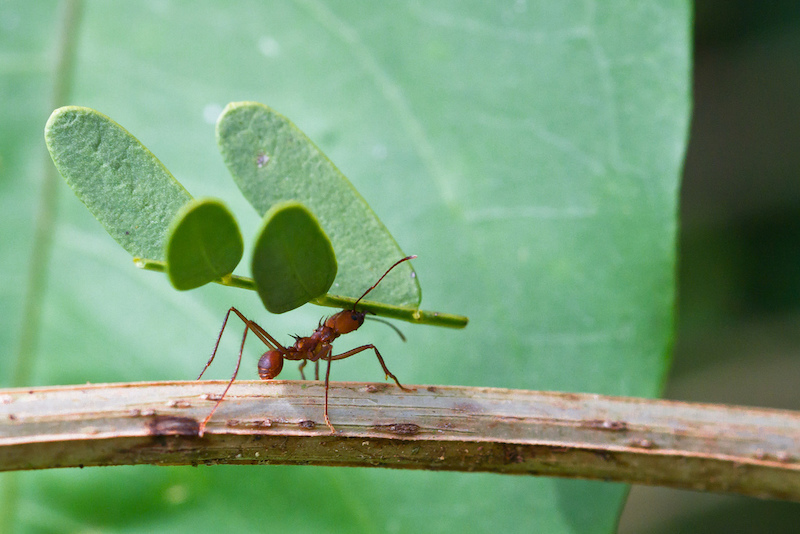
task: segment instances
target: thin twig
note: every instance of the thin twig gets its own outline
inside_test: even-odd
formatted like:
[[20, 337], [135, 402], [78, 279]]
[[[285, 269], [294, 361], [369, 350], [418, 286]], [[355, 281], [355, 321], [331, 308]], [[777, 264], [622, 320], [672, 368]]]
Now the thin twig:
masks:
[[95, 465], [145, 464], [306, 464], [488, 472], [588, 478], [677, 487], [800, 501], [800, 413], [796, 412], [583, 394], [440, 386], [415, 386], [412, 393], [387, 384], [337, 382], [331, 385], [330, 417], [337, 430], [334, 436], [322, 422], [323, 386], [317, 381], [237, 381], [208, 425], [204, 439], [197, 436], [198, 426], [226, 384], [221, 381], [104, 384], [0, 390], [0, 471]]
[[[367, 311], [388, 318], [406, 321], [411, 323], [459, 329], [466, 327], [469, 321], [468, 317], [449, 313], [421, 310], [412, 307], [398, 306], [367, 300], [362, 300], [358, 306], [359, 311]], [[330, 294], [325, 294], [309, 301], [309, 303], [321, 306], [347, 309], [352, 308], [358, 299]], [[227, 286], [257, 291], [256, 285], [253, 279], [237, 275], [231, 274], [213, 281], [216, 283]], [[134, 258], [135, 265], [139, 268], [156, 272], [166, 273], [166, 265], [164, 261], [140, 258]]]

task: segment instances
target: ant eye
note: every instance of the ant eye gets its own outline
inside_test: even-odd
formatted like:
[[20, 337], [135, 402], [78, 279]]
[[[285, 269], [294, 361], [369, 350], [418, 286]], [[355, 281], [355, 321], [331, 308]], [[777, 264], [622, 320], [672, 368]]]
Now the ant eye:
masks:
[[365, 317], [365, 313], [363, 312], [355, 312], [351, 313], [351, 319], [355, 324], [359, 326], [363, 324], [364, 322]]

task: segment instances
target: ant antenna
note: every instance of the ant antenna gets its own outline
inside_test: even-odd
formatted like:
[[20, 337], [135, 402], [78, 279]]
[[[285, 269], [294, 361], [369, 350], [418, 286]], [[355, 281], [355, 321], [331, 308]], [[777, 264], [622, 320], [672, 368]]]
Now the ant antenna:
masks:
[[401, 259], [394, 263], [378, 280], [375, 284], [365, 291], [359, 299], [354, 303], [353, 307], [353, 311], [356, 311], [356, 306], [370, 291], [374, 289], [391, 270], [402, 262], [417, 258], [415, 254]]
[[390, 327], [396, 332], [403, 342], [406, 342], [406, 338], [402, 332], [397, 326], [390, 322], [380, 318], [367, 316], [365, 318], [373, 321], [380, 322]]

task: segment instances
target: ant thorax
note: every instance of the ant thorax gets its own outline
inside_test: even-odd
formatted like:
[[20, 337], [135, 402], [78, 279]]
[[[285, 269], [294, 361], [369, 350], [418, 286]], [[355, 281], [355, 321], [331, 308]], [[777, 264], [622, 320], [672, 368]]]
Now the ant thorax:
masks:
[[297, 337], [293, 347], [294, 351], [298, 353], [310, 353], [315, 348], [319, 341], [315, 338], [314, 334], [317, 334], [318, 330], [311, 336], [305, 337]]
[[339, 337], [342, 332], [340, 332], [330, 326], [326, 323], [318, 327], [318, 329], [313, 333], [311, 337], [318, 341], [319, 343], [324, 344], [328, 344], [332, 343], [335, 339]]
[[316, 361], [325, 353], [330, 351], [330, 345], [340, 334], [330, 327], [325, 325], [320, 325], [310, 336], [304, 337], [297, 337], [294, 344], [284, 355], [285, 358], [294, 360], [299, 359], [307, 359], [311, 361]]

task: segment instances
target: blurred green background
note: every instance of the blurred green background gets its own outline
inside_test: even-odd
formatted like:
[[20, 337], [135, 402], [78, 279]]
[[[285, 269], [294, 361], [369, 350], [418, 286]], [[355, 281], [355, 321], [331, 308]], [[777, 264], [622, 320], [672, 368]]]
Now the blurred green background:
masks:
[[[788, 0], [770, 2], [699, 0], [696, 4], [693, 120], [682, 187], [677, 338], [674, 363], [664, 396], [674, 399], [737, 404], [800, 410], [800, 3]], [[800, 504], [732, 497], [658, 488], [633, 487], [620, 526], [620, 533], [795, 532], [800, 524]]]
[[[294, 66], [276, 63], [276, 71], [263, 71], [264, 58], [278, 62], [283, 47], [299, 47], [299, 43], [262, 38], [242, 69], [227, 62], [224, 45], [213, 42], [213, 32], [227, 36], [233, 21], [221, 16], [207, 26], [202, 13], [187, 11], [174, 29], [177, 36], [201, 26], [212, 32], [179, 42], [179, 46], [200, 51], [220, 74], [198, 80], [194, 72], [204, 60], [189, 63], [171, 50], [154, 50], [156, 24], [142, 28], [137, 39], [106, 50], [93, 46], [127, 34], [125, 20], [106, 25], [98, 13], [114, 10], [108, 2], [96, 2], [95, 21], [83, 38], [84, 56], [73, 91], [110, 107], [102, 109], [139, 136], [194, 194], [222, 195], [240, 217], [249, 207], [230, 192], [231, 183], [212, 181], [225, 173], [207, 135], [222, 104], [256, 95], [264, 77], [282, 88], [284, 112], [298, 121], [350, 176], [363, 179], [358, 185], [399, 240], [426, 252], [421, 267], [425, 306], [496, 320], [497, 328], [465, 334], [419, 329], [413, 333], [416, 345], [460, 353], [450, 362], [393, 361], [391, 370], [415, 380], [490, 385], [584, 387], [582, 361], [573, 374], [530, 364], [519, 357], [530, 349], [560, 354], [564, 346], [540, 348], [542, 336], [513, 337], [525, 324], [507, 305], [543, 292], [551, 281], [538, 270], [532, 290], [493, 273], [542, 260], [537, 253], [563, 244], [531, 240], [535, 248], [492, 250], [499, 240], [489, 230], [470, 243], [417, 234], [420, 227], [448, 228], [464, 214], [424, 204], [447, 187], [417, 177], [431, 171], [431, 161], [418, 161], [421, 147], [403, 147], [414, 124], [392, 125], [397, 114], [380, 108], [391, 88], [364, 89], [364, 79], [347, 79], [315, 49], [305, 58], [329, 85], [310, 88], [304, 80], [279, 78]], [[694, 114], [681, 201], [678, 329], [674, 367], [665, 395], [671, 398], [799, 409], [800, 345], [800, 150], [800, 10], [795, 2], [700, 2], [696, 6]], [[44, 532], [86, 528], [77, 518], [92, 514], [97, 528], [147, 531], [152, 525], [204, 529], [204, 517], [215, 517], [230, 529], [251, 525], [243, 512], [283, 502], [282, 515], [295, 528], [349, 524], [360, 530], [402, 529], [420, 517], [433, 530], [447, 531], [446, 517], [434, 508], [399, 509], [377, 523], [372, 505], [396, 501], [409, 491], [453, 492], [453, 516], [477, 518], [472, 528], [525, 528], [511, 512], [498, 524], [494, 504], [502, 499], [509, 510], [545, 515], [555, 508], [564, 511], [552, 519], [561, 529], [579, 532], [589, 524], [602, 531], [591, 511], [607, 508], [603, 521], [613, 524], [613, 507], [625, 490], [610, 484], [434, 474], [347, 470], [270, 468], [244, 501], [239, 498], [241, 471], [138, 468], [39, 473], [21, 479], [27, 496], [20, 509]], [[176, 293], [154, 275], [131, 270], [126, 256], [64, 189], [57, 208], [68, 222], [60, 229], [61, 247], [53, 260], [55, 270], [71, 273], [72, 281], [51, 282], [51, 305], [45, 312], [46, 337], [40, 350], [54, 356], [90, 357], [97, 347], [127, 345], [131, 352], [79, 368], [57, 365], [63, 360], [45, 359], [37, 363], [40, 375], [59, 383], [86, 381], [86, 366], [96, 369], [91, 379], [174, 378], [196, 367], [194, 353], [206, 351], [206, 333], [215, 331], [230, 297], [226, 288], [210, 288], [202, 297]], [[800, 521], [800, 505], [652, 488], [633, 488], [621, 522], [621, 532], [742, 532], [791, 531]], [[531, 171], [513, 158], [530, 149], [551, 150], [538, 139], [519, 139], [519, 146], [464, 144], [458, 133], [432, 130], [440, 155], [457, 154], [471, 156], [438, 163], [447, 171], [486, 172], [484, 187], [495, 172], [518, 176], [523, 187]], [[580, 318], [582, 297], [578, 291], [531, 304], [531, 316], [551, 327]], [[0, 257], [4, 267], [27, 258], [31, 204], [4, 203], [6, 221], [3, 237], [24, 235], [19, 257]], [[492, 104], [509, 86], [479, 85], [486, 75], [477, 72], [457, 93], [465, 110], [476, 97]], [[387, 49], [384, 56], [400, 60], [393, 75], [411, 80], [419, 71], [409, 50]], [[91, 330], [78, 333], [64, 326], [61, 314], [96, 315], [102, 320]], [[317, 32], [328, 48], [354, 37], [345, 33], [331, 38], [310, 16], [296, 22], [302, 32]], [[293, 325], [314, 323], [319, 310], [269, 320], [277, 331], [292, 332]], [[415, 176], [415, 189], [400, 181], [383, 192], [366, 180], [377, 173]], [[48, 109], [38, 125], [12, 113], [3, 128], [40, 134]], [[371, 380], [374, 361], [343, 366], [340, 377]], [[8, 152], [37, 162], [41, 151], [10, 135]], [[127, 73], [131, 80], [164, 78], [162, 84], [131, 86], [103, 79], [103, 72]], [[490, 281], [477, 298], [462, 289], [473, 273]], [[14, 103], [19, 109], [42, 108], [43, 94], [22, 94]], [[456, 52], [499, 65], [509, 57], [484, 58], [478, 44]], [[431, 104], [421, 115], [442, 114], [448, 126], [461, 108], [443, 109]], [[453, 50], [440, 44], [425, 50], [440, 66]], [[141, 5], [168, 18], [171, 2], [151, 1]], [[332, 95], [358, 99], [362, 109], [338, 108]], [[392, 334], [373, 329], [371, 340], [397, 347]], [[1, 184], [13, 193], [37, 181], [34, 173], [24, 181]], [[42, 19], [52, 23], [53, 2], [36, 3]], [[447, 278], [452, 260], [471, 266], [460, 276]], [[284, 4], [286, 11], [314, 12], [315, 3]], [[172, 351], [165, 358], [136, 358], [137, 353], [164, 349]], [[490, 129], [497, 127], [489, 113], [469, 126]], [[253, 35], [270, 22], [253, 17], [246, 22]], [[547, 237], [558, 225], [546, 222], [530, 235]], [[381, 31], [367, 24], [361, 31], [381, 43]], [[138, 61], [137, 56], [160, 55], [161, 66]], [[328, 493], [349, 502], [344, 510], [325, 498]], [[179, 124], [186, 117], [193, 117], [191, 139]], [[543, 174], [572, 163], [554, 158]], [[242, 296], [251, 314], [259, 313], [257, 300]], [[515, 355], [504, 363], [485, 347]], [[475, 188], [476, 204], [495, 190]], [[213, 95], [200, 121], [196, 105]], [[219, 81], [227, 76], [241, 84], [234, 91]], [[432, 70], [418, 80], [421, 86], [440, 74]], [[411, 205], [393, 209], [406, 194], [413, 197]], [[42, 27], [30, 39], [53, 39]], [[257, 217], [245, 214], [243, 226], [257, 226]], [[88, 258], [79, 268], [67, 264], [77, 256]], [[569, 199], [576, 189], [565, 188], [553, 191]], [[556, 92], [563, 80], [555, 77], [547, 89]], [[202, 516], [191, 513], [198, 502], [207, 507]], [[537, 164], [551, 162], [547, 155], [533, 154]], [[175, 109], [167, 117], [149, 107]], [[477, 17], [458, 30], [475, 30]], [[610, 380], [597, 387], [611, 392], [615, 386]], [[157, 317], [175, 317], [168, 329]], [[503, 7], [512, 14], [524, 1]], [[376, 67], [360, 56], [363, 70]], [[300, 91], [315, 97], [291, 100]], [[257, 12], [259, 2], [240, 5]], [[553, 58], [535, 57], [537, 67]], [[0, 18], [0, 31], [13, 21]], [[383, 143], [358, 145], [375, 137]], [[89, 292], [76, 299], [75, 287]], [[443, 191], [459, 201], [459, 191]], [[301, 488], [321, 488], [310, 495]], [[111, 64], [119, 56], [129, 63]], [[584, 348], [566, 347], [578, 355]]]

